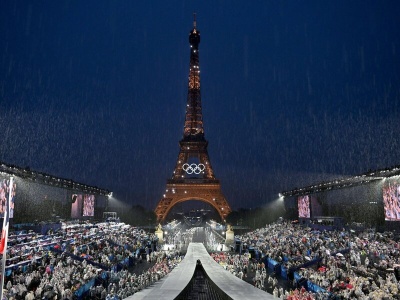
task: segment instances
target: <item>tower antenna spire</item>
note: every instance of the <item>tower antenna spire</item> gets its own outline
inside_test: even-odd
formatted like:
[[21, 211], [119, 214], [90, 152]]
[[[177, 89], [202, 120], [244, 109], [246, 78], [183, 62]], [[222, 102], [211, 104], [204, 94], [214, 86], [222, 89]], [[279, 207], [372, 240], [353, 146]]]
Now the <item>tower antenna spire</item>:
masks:
[[193, 13], [193, 25], [195, 29], [196, 27], [197, 24], [196, 23], [196, 13]]

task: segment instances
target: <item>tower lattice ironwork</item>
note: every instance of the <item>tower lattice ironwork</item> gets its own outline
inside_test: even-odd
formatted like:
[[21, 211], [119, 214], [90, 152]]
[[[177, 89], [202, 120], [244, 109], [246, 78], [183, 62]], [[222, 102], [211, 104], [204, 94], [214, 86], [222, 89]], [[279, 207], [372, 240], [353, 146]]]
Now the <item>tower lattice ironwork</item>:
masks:
[[166, 191], [155, 210], [158, 221], [164, 221], [171, 208], [177, 204], [183, 202], [190, 200], [197, 200], [205, 202], [209, 204], [216, 209], [223, 221], [231, 211], [230, 207], [222, 192], [219, 180], [215, 178], [207, 150], [208, 142], [205, 138], [204, 132], [201, 100], [200, 85], [199, 48], [200, 38], [200, 33], [197, 29], [196, 24], [196, 16], [194, 15], [193, 29], [189, 32], [190, 56], [190, 63], [188, 83], [188, 93], [185, 118], [183, 138], [179, 141], [180, 150], [172, 178], [167, 180]]

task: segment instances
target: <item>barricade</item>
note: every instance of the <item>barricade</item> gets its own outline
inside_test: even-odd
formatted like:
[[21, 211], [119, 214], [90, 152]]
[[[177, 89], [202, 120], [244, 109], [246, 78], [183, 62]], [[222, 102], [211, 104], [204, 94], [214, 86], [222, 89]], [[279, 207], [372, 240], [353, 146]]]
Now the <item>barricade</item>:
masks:
[[280, 275], [281, 273], [281, 264], [274, 260], [270, 258], [265, 258], [264, 260], [264, 264], [266, 265], [269, 270], [275, 272], [276, 275]]
[[308, 285], [308, 280], [306, 278], [302, 277], [301, 279], [297, 281], [297, 284], [298, 288], [304, 287], [307, 291]]
[[294, 277], [294, 278], [296, 281], [297, 282], [302, 278], [299, 273], [295, 272], [293, 273]]
[[284, 265], [280, 265], [281, 270], [280, 271], [281, 277], [287, 280], [288, 280], [288, 270]]
[[300, 269], [303, 268], [307, 268], [318, 263], [323, 260], [320, 258], [316, 258], [314, 259], [309, 261], [305, 263], [295, 267], [291, 267], [290, 270], [290, 272], [295, 272]]
[[63, 252], [62, 250], [56, 249], [53, 247], [52, 247], [48, 250], [50, 250], [53, 252], [61, 254], [65, 254], [65, 255], [69, 256], [75, 260], [81, 261], [81, 262], [85, 260], [87, 261], [87, 263], [102, 269], [105, 270], [109, 270], [110, 268], [104, 265], [91, 261], [68, 252]]
[[268, 269], [273, 270], [275, 270], [275, 266], [278, 265], [278, 262], [270, 258], [267, 258], [266, 261], [266, 263], [265, 263], [268, 267]]
[[[20, 266], [22, 271], [22, 272], [26, 272], [27, 268], [27, 266], [31, 264], [32, 262], [32, 258], [31, 260], [27, 260], [25, 261], [19, 262], [16, 264], [9, 265], [5, 267], [6, 276], [9, 276], [13, 270], [17, 270]], [[40, 263], [42, 259], [42, 257], [36, 257], [38, 258], [34, 258], [35, 262], [39, 262]]]
[[307, 281], [307, 288], [306, 288], [307, 290], [312, 292], [315, 293], [326, 293], [327, 291], [321, 287], [310, 281]]

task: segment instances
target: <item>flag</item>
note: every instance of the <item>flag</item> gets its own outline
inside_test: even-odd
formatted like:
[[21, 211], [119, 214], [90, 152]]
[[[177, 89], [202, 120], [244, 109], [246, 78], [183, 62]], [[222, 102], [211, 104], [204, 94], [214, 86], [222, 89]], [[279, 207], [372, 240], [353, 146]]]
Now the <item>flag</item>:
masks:
[[2, 231], [0, 245], [0, 254], [3, 254], [4, 251], [6, 246], [6, 240], [8, 233], [9, 222], [10, 204], [11, 199], [13, 192], [12, 190], [13, 180], [14, 179], [10, 178], [10, 182], [8, 191], [9, 191], [7, 196], [6, 199], [6, 208], [4, 212], [4, 217]]
[[4, 213], [4, 217], [2, 231], [1, 235], [0, 248], [0, 254], [3, 254], [3, 252], [5, 249], [6, 238], [8, 234], [9, 220], [9, 201], [10, 200], [6, 199], [6, 209]]
[[8, 196], [6, 193], [6, 208], [4, 212], [3, 228], [2, 229], [1, 233], [0, 250], [0, 254], [3, 254], [4, 251], [6, 246], [6, 240], [8, 233], [8, 225], [10, 217], [10, 203], [12, 195], [12, 189], [13, 181], [11, 176], [8, 189]]
[[[2, 233], [1, 235], [0, 250], [0, 254], [4, 254], [3, 253], [5, 247], [5, 243], [7, 231], [4, 226], [4, 223], [3, 225]], [[7, 222], [8, 224], [8, 221]]]
[[6, 252], [8, 235], [9, 221], [10, 205], [11, 199], [13, 196], [13, 177], [10, 177], [8, 198], [7, 196], [6, 199], [6, 209], [4, 215], [3, 225], [2, 230], [0, 245], [0, 252], [2, 255], [1, 273], [0, 288], [0, 299], [3, 299], [3, 294], [4, 278], [5, 270]]

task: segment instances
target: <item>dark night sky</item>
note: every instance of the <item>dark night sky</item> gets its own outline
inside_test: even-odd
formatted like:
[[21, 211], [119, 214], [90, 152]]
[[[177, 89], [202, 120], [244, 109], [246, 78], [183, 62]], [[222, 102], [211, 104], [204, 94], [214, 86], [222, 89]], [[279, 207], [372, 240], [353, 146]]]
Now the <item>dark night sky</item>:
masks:
[[197, 25], [201, 33], [200, 60], [204, 124], [211, 162], [229, 203], [233, 208], [258, 206], [274, 200], [279, 192], [327, 179], [362, 173], [368, 170], [400, 164], [400, 1], [394, 1], [138, 1], [2, 1], [0, 12], [0, 161], [113, 190], [116, 197], [124, 202], [154, 208], [164, 191], [166, 181], [172, 174], [179, 150], [178, 142], [182, 137], [186, 102], [189, 55], [188, 33], [192, 28], [192, 12], [197, 11]]

